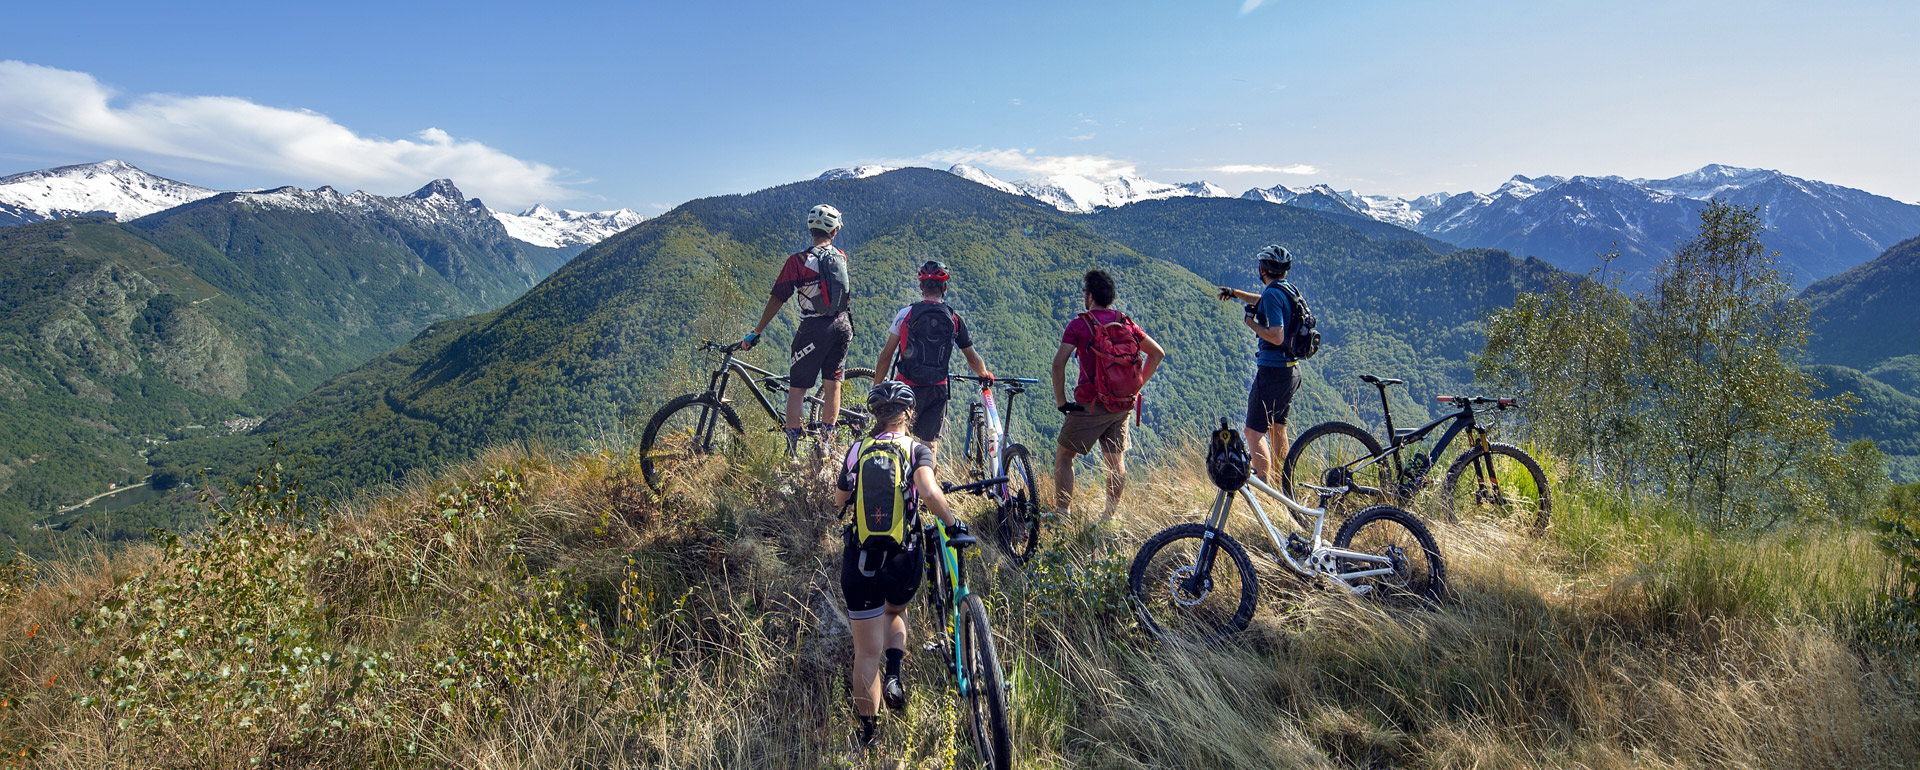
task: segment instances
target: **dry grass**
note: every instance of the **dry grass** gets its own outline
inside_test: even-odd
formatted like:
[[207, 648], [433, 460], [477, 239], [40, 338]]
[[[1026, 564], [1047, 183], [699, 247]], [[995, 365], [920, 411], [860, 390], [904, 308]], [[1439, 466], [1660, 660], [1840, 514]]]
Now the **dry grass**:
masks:
[[[38, 583], [0, 595], [0, 747], [15, 765], [41, 767], [941, 767], [969, 761], [959, 717], [934, 655], [909, 655], [913, 700], [907, 718], [888, 718], [881, 751], [854, 751], [845, 675], [852, 653], [838, 602], [838, 521], [820, 479], [800, 478], [757, 438], [735, 468], [656, 500], [644, 491], [634, 458], [617, 448], [557, 460], [524, 448], [504, 448], [448, 473], [342, 503], [319, 524], [209, 531], [182, 548], [145, 547], [81, 563], [43, 565]], [[1722, 539], [1695, 532], [1673, 513], [1582, 488], [1559, 495], [1554, 533], [1542, 540], [1483, 522], [1435, 526], [1450, 567], [1451, 595], [1444, 608], [1405, 616], [1270, 573], [1253, 626], [1229, 647], [1173, 650], [1140, 636], [1120, 601], [1125, 566], [1139, 542], [1169, 524], [1199, 519], [1212, 495], [1195, 462], [1136, 471], [1123, 514], [1107, 534], [1074, 520], [1048, 529], [1040, 565], [1022, 571], [991, 555], [975, 566], [975, 588], [988, 596], [1015, 699], [1016, 740], [1025, 767], [1769, 767], [1920, 766], [1920, 667], [1912, 653], [1875, 650], [1853, 632], [1888, 573], [1868, 537], [1853, 529], [1810, 527], [1753, 538]], [[356, 685], [344, 669], [255, 679], [267, 708], [248, 726], [207, 718], [238, 695], [197, 661], [265, 661], [266, 635], [249, 648], [218, 634], [154, 636], [154, 628], [217, 628], [223, 601], [259, 587], [233, 574], [199, 575], [219, 555], [243, 566], [303, 557], [299, 580], [245, 595], [244, 613], [279, 611], [304, 645], [374, 664]], [[152, 607], [154, 585], [198, 586], [179, 606]], [[1242, 518], [1232, 530], [1258, 552], [1266, 536]], [[285, 538], [304, 552], [260, 556], [258, 543]], [[116, 668], [116, 659], [137, 648], [154, 669]], [[935, 624], [915, 607], [916, 643]], [[1098, 470], [1081, 475], [1082, 492], [1101, 490]], [[136, 712], [174, 723], [121, 723]]]

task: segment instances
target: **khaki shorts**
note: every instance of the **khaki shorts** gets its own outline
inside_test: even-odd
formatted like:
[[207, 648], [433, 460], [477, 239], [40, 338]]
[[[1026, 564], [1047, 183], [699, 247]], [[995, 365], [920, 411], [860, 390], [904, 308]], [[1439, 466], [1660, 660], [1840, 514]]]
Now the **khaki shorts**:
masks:
[[1109, 412], [1097, 404], [1089, 404], [1085, 412], [1070, 413], [1065, 416], [1058, 440], [1059, 446], [1076, 455], [1088, 454], [1097, 442], [1105, 453], [1123, 453], [1129, 448], [1128, 420], [1132, 415], [1131, 411]]

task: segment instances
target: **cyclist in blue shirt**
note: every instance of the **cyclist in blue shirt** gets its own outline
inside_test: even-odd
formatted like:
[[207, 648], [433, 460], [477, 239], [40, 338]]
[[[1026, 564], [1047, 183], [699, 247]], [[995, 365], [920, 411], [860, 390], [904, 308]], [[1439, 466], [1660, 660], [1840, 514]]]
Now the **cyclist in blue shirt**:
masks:
[[1259, 276], [1265, 288], [1258, 294], [1222, 286], [1217, 287], [1221, 300], [1236, 299], [1246, 304], [1244, 322], [1257, 336], [1256, 373], [1249, 396], [1245, 430], [1253, 471], [1269, 482], [1268, 471], [1273, 465], [1268, 458], [1285, 458], [1289, 448], [1286, 424], [1292, 399], [1300, 387], [1301, 379], [1297, 363], [1285, 348], [1287, 323], [1292, 316], [1292, 302], [1283, 286], [1292, 261], [1291, 252], [1279, 245], [1269, 245], [1257, 254]]

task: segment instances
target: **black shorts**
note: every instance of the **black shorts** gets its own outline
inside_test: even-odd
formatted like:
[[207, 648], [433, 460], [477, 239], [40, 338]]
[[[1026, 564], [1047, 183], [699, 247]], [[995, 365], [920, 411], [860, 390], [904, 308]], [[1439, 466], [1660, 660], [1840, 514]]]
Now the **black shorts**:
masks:
[[1299, 387], [1301, 380], [1299, 370], [1297, 366], [1259, 366], [1249, 395], [1246, 428], [1260, 432], [1266, 432], [1273, 426], [1286, 426], [1291, 402]]
[[822, 379], [837, 381], [843, 380], [845, 359], [852, 336], [852, 328], [847, 313], [830, 317], [815, 317], [803, 319], [794, 336], [791, 348], [790, 386], [804, 390], [812, 388]]
[[939, 385], [910, 385], [914, 397], [915, 420], [910, 433], [922, 442], [934, 442], [939, 439], [944, 427], [946, 406], [950, 398], [950, 386], [946, 384]]
[[847, 526], [845, 533], [841, 582], [850, 620], [874, 619], [884, 613], [885, 605], [904, 608], [913, 599], [924, 576], [924, 555], [916, 536], [907, 549], [880, 554], [869, 553], [866, 566], [871, 575], [863, 574], [860, 563], [861, 551], [857, 546], [852, 526]]

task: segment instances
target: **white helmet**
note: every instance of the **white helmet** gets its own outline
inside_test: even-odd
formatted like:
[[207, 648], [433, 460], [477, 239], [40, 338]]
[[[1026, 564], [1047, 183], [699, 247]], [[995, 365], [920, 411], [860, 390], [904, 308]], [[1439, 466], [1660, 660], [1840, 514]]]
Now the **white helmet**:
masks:
[[816, 229], [831, 233], [840, 229], [843, 223], [842, 213], [835, 207], [825, 204], [813, 206], [809, 211], [807, 217], [807, 226], [811, 229]]

